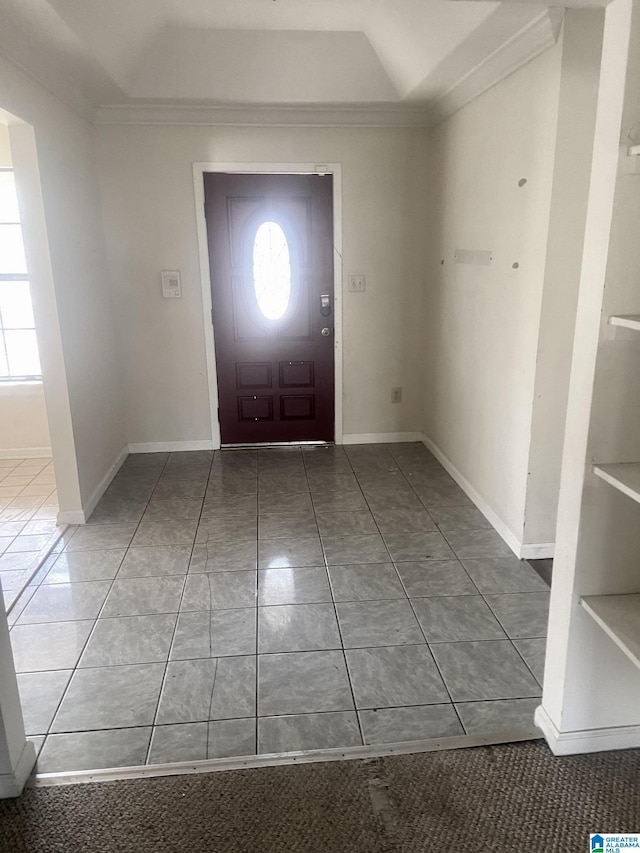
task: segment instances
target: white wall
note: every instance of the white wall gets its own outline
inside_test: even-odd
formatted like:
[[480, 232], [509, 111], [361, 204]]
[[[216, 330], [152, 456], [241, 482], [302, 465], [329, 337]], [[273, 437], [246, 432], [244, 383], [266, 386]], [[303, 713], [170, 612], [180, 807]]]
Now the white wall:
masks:
[[[85, 507], [125, 446], [119, 364], [105, 261], [103, 229], [95, 170], [93, 128], [4, 59], [0, 59], [0, 106], [27, 124], [10, 126], [11, 144], [32, 281], [32, 288], [61, 510], [77, 511]], [[33, 162], [31, 127], [35, 130], [38, 162]]]
[[[36, 452], [42, 453], [51, 447], [43, 387], [41, 383], [11, 384], [0, 384], [0, 455], [28, 456]], [[12, 167], [11, 151], [8, 128], [0, 122], [0, 167]]]
[[[110, 270], [115, 296], [120, 343], [126, 363], [127, 437], [129, 443], [200, 441], [211, 439], [192, 169], [193, 162], [314, 163], [340, 162], [343, 169], [343, 269], [345, 280], [350, 273], [365, 273], [368, 287], [363, 294], [344, 293], [344, 432], [348, 434], [420, 431], [422, 394], [417, 354], [421, 349], [422, 239], [419, 228], [424, 219], [425, 155], [423, 130], [373, 128], [97, 126], [100, 178]], [[160, 270], [177, 269], [182, 271], [183, 297], [179, 300], [161, 299]], [[391, 386], [403, 386], [403, 403], [390, 403]]]
[[5, 168], [11, 167], [12, 163], [9, 136], [7, 127], [0, 123], [0, 167]]
[[19, 458], [35, 455], [48, 455], [51, 450], [51, 445], [44, 394], [42, 385], [37, 383], [23, 383], [15, 386], [0, 386], [0, 457]]
[[[469, 484], [512, 544], [522, 543], [537, 349], [551, 194], [562, 45], [558, 44], [432, 130], [430, 142], [431, 214], [426, 235], [429, 240], [424, 338], [426, 343], [424, 434]], [[491, 266], [454, 264], [455, 249], [492, 250]]]

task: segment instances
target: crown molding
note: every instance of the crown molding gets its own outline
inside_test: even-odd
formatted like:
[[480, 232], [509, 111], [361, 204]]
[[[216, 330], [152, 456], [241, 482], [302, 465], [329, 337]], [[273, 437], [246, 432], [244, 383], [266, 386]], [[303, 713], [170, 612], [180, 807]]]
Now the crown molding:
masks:
[[400, 104], [334, 105], [292, 105], [280, 106], [258, 105], [195, 105], [139, 103], [135, 104], [109, 105], [98, 108], [93, 123], [100, 125], [185, 125], [208, 126], [296, 126], [319, 127], [426, 127], [426, 108], [422, 106]]
[[177, 104], [137, 103], [105, 105], [96, 110], [94, 123], [98, 125], [158, 125], [348, 127], [429, 127], [439, 123], [555, 44], [559, 36], [564, 13], [562, 9], [547, 9], [539, 14], [470, 70], [459, 69], [459, 76], [445, 87], [442, 95], [426, 104], [401, 102], [396, 104], [315, 105], [309, 104], [273, 106], [261, 104], [191, 105]]
[[467, 73], [462, 76], [447, 89], [427, 110], [427, 126], [436, 125], [451, 115], [517, 70], [557, 43], [560, 33], [565, 10], [558, 8], [550, 8], [541, 13]]

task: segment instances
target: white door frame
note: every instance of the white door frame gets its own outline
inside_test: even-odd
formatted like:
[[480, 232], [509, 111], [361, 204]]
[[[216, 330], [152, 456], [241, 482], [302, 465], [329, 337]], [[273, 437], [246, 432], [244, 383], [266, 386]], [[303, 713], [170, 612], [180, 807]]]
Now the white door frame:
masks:
[[329, 163], [320, 166], [308, 163], [248, 163], [226, 162], [198, 162], [193, 164], [193, 168], [197, 231], [201, 279], [203, 314], [212, 439], [213, 449], [219, 449], [221, 445], [220, 426], [218, 418], [218, 390], [214, 338], [207, 226], [205, 215], [204, 174], [210, 172], [245, 174], [331, 174], [333, 178], [333, 243], [334, 277], [334, 327], [335, 415], [334, 438], [336, 444], [343, 444], [343, 357], [342, 334], [342, 191], [341, 164]]

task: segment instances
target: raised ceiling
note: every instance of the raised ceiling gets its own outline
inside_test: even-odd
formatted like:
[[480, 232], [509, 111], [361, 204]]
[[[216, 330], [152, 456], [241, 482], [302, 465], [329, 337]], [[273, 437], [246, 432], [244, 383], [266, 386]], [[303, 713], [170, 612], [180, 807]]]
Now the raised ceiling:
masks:
[[0, 51], [86, 115], [100, 118], [119, 109], [186, 108], [202, 109], [238, 107], [304, 109], [335, 107], [398, 110], [433, 116], [450, 111], [552, 44], [557, 36], [561, 14], [537, 3], [478, 0], [0, 0]]

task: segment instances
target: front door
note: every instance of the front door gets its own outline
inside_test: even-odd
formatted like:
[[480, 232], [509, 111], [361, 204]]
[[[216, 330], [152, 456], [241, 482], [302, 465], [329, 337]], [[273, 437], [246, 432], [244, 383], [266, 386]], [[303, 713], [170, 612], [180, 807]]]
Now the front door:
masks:
[[222, 444], [330, 440], [334, 439], [334, 338], [332, 175], [249, 175], [206, 173], [204, 177], [221, 437]]

